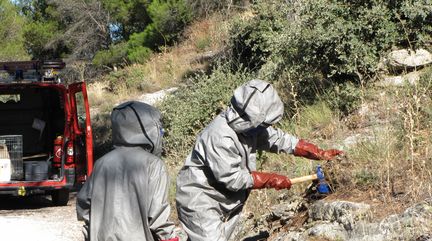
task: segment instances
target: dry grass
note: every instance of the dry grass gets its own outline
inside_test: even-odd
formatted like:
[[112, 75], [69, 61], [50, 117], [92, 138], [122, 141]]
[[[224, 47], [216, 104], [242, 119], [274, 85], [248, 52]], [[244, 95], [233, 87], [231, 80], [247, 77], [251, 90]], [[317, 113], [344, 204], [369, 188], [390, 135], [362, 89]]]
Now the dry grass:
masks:
[[111, 108], [117, 103], [119, 103], [134, 94], [137, 94], [137, 92], [132, 90], [128, 90], [123, 87], [118, 89], [116, 92], [110, 91], [109, 88], [108, 83], [104, 82], [93, 82], [87, 86], [88, 96], [91, 108], [96, 110], [91, 113], [110, 112]]
[[146, 64], [141, 66], [146, 74], [147, 81], [154, 83], [162, 88], [175, 85], [182, 81], [184, 77], [199, 70], [205, 70], [208, 63], [201, 61], [204, 52], [209, 51], [215, 53], [223, 49], [228, 35], [228, 24], [224, 19], [222, 15], [216, 14], [206, 19], [197, 21], [187, 28], [184, 34], [184, 41], [177, 45], [166, 49], [161, 53], [156, 55], [152, 58]]
[[[295, 177], [312, 174], [317, 163], [324, 164], [324, 169], [329, 180], [336, 192], [327, 198], [332, 199], [339, 199], [370, 204], [372, 208], [372, 217], [376, 219], [401, 212], [408, 207], [416, 203], [432, 196], [432, 135], [431, 131], [432, 117], [432, 69], [419, 85], [378, 89], [371, 86], [364, 90], [370, 96], [365, 96], [365, 100], [369, 106], [375, 106], [361, 115], [357, 114], [355, 129], [351, 126], [352, 118], [346, 118], [342, 120], [322, 102], [299, 109], [298, 114], [294, 119], [285, 121], [279, 126], [284, 130], [297, 136], [305, 138], [318, 145], [325, 148], [343, 147], [347, 155], [327, 164], [286, 155], [265, 154], [261, 157], [258, 167], [263, 171], [277, 172], [291, 177]], [[288, 195], [302, 195], [308, 184], [295, 185], [290, 191], [261, 190], [252, 192], [244, 211], [260, 214], [265, 214], [271, 206], [279, 202], [278, 197], [284, 193]], [[344, 139], [352, 135], [357, 135], [361, 137], [357, 142], [349, 146], [344, 146]]]
[[400, 212], [407, 207], [432, 196], [432, 157], [430, 151], [432, 144], [431, 128], [432, 112], [431, 90], [432, 80], [429, 73], [418, 85], [382, 89], [377, 100], [379, 104], [379, 109], [370, 111], [379, 111], [379, 113], [369, 113], [381, 118], [364, 132], [369, 136], [352, 147], [347, 151], [348, 155], [347, 160], [340, 162], [336, 162], [330, 167], [333, 181], [337, 189], [336, 198], [365, 202], [371, 204], [374, 218], [379, 218], [391, 214]]
[[223, 15], [215, 14], [206, 19], [201, 19], [190, 25], [185, 31], [183, 41], [171, 47], [162, 47], [160, 53], [154, 53], [147, 62], [143, 64], [136, 64], [128, 66], [123, 69], [111, 73], [103, 78], [110, 83], [108, 87], [116, 92], [125, 85], [127, 90], [136, 89], [140, 92], [150, 92], [175, 86], [182, 82], [185, 77], [201, 71], [206, 71], [213, 56], [222, 51], [228, 38], [228, 23]]
[[91, 104], [91, 106], [100, 106], [104, 101], [106, 93], [107, 85], [106, 83], [100, 82], [94, 82], [88, 85], [87, 84], [88, 97]]

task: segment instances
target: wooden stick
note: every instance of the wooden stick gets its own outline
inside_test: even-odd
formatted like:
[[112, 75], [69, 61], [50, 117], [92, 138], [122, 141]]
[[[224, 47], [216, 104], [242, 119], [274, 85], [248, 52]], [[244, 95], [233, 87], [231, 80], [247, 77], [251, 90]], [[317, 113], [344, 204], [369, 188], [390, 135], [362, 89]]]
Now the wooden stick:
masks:
[[314, 175], [310, 175], [296, 178], [290, 179], [291, 183], [293, 184], [305, 182], [314, 180], [318, 179], [318, 178], [317, 174], [312, 174]]

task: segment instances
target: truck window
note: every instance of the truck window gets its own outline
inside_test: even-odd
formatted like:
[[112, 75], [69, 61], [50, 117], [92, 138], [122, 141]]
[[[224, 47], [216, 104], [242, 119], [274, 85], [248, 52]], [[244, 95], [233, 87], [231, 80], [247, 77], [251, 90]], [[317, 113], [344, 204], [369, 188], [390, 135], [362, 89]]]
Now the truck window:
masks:
[[86, 115], [84, 101], [84, 97], [82, 92], [77, 92], [75, 95], [76, 102], [77, 108], [78, 125], [81, 130], [85, 130], [86, 122]]

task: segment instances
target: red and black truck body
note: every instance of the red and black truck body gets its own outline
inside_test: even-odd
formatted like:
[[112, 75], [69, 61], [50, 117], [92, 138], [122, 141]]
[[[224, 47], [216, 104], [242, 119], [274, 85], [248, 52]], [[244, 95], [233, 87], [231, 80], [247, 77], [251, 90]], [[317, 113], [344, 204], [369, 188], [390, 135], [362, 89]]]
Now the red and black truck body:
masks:
[[66, 205], [69, 198], [69, 191], [73, 188], [82, 184], [92, 172], [93, 164], [93, 145], [92, 132], [86, 86], [85, 82], [79, 82], [67, 84], [61, 80], [61, 73], [66, 65], [61, 61], [23, 61], [0, 63], [0, 158], [9, 158], [11, 163], [11, 177], [0, 181], [0, 195], [4, 194], [24, 196], [35, 194], [50, 194], [55, 205]]

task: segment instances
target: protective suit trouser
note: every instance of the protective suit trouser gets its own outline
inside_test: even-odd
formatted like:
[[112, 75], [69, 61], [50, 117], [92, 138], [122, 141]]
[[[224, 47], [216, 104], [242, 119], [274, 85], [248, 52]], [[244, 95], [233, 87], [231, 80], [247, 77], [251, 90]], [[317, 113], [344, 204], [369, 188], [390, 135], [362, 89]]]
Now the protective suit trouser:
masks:
[[240, 200], [246, 200], [247, 191], [231, 192], [221, 192], [215, 188], [216, 182], [206, 171], [204, 168], [196, 167], [188, 167], [181, 170], [177, 178], [177, 185], [176, 202], [178, 217], [184, 229], [188, 235], [190, 241], [228, 241], [235, 228], [240, 216], [241, 211], [244, 203]]
[[179, 218], [183, 228], [188, 235], [188, 241], [228, 241], [236, 227], [236, 225], [240, 219], [240, 213], [232, 217], [228, 221], [223, 221], [220, 216], [214, 211], [208, 210], [205, 212], [197, 212], [190, 215], [186, 215], [178, 209], [179, 213]]

